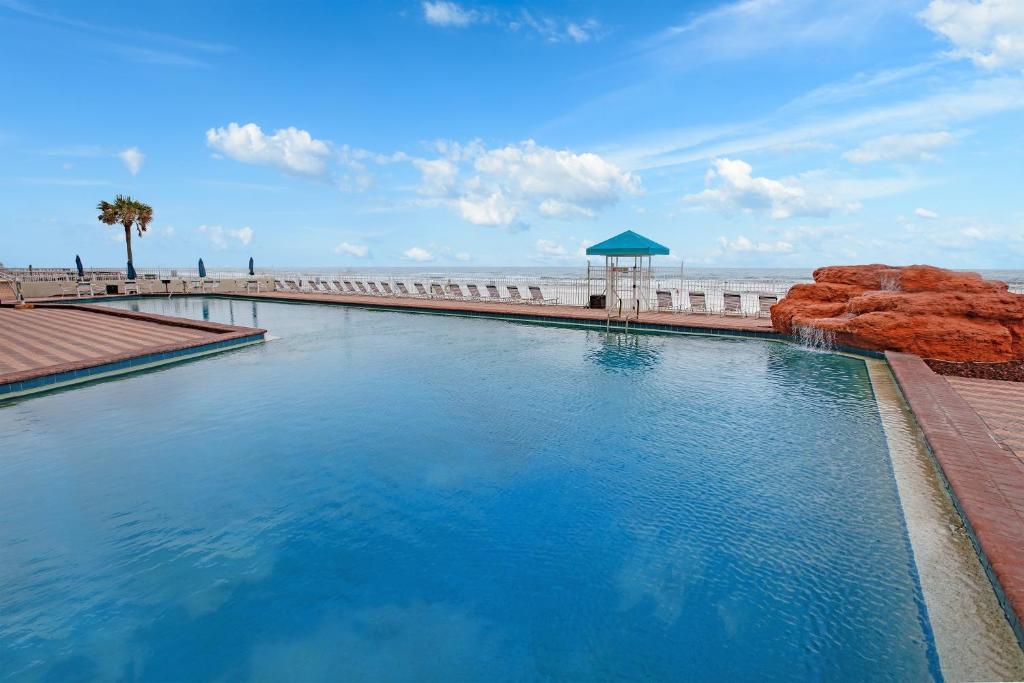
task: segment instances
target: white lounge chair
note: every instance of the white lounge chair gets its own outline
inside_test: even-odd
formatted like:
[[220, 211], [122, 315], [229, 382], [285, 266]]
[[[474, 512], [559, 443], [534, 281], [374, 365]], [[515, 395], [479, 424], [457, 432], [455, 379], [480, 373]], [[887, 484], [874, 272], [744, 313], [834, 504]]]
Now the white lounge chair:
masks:
[[373, 281], [368, 281], [367, 284], [369, 288], [371, 294], [377, 296], [381, 296], [382, 294], [381, 290], [378, 288], [377, 284]]
[[672, 294], [670, 290], [656, 290], [657, 304], [657, 311], [662, 312], [668, 311], [670, 312], [675, 310], [673, 302]]
[[296, 292], [301, 292], [301, 289], [299, 285], [296, 280], [290, 279], [285, 279], [284, 282], [287, 291]]
[[447, 298], [441, 285], [437, 283], [431, 283], [430, 290], [430, 294], [431, 298], [437, 298], [442, 299]]
[[398, 295], [410, 297], [414, 296], [408, 289], [404, 282], [399, 281], [395, 283], [395, 285], [398, 291]]
[[448, 283], [448, 294], [449, 298], [458, 299], [464, 299], [466, 298], [462, 290], [460, 285], [455, 283]]
[[743, 316], [745, 315], [742, 309], [742, 301], [740, 293], [732, 292], [726, 292], [722, 294], [724, 303], [722, 311], [722, 316], [730, 315]]
[[699, 313], [708, 314], [709, 310], [707, 306], [706, 295], [704, 292], [689, 291], [688, 296], [689, 308], [688, 313]]
[[508, 285], [506, 288], [509, 294], [508, 300], [515, 303], [525, 303], [526, 301], [521, 295], [517, 286], [513, 285]]
[[430, 298], [430, 294], [421, 282], [415, 282], [414, 287], [417, 296], [426, 298]]
[[368, 294], [368, 292], [364, 282], [360, 281], [355, 281], [355, 285], [357, 289], [360, 294]]
[[554, 298], [545, 298], [542, 293], [540, 287], [535, 285], [530, 285], [528, 288], [532, 302], [542, 304], [556, 304], [558, 300]]
[[380, 285], [383, 291], [386, 296], [396, 296], [391, 286], [388, 282], [381, 281]]
[[771, 317], [771, 307], [778, 303], [779, 299], [778, 295], [768, 295], [762, 294], [758, 296], [759, 307], [757, 317]]
[[485, 286], [486, 292], [487, 290], [489, 300], [498, 302], [502, 301], [497, 285], [489, 284]]
[[481, 299], [481, 295], [478, 286], [475, 284], [467, 284], [467, 289], [469, 293], [469, 298], [476, 300]]

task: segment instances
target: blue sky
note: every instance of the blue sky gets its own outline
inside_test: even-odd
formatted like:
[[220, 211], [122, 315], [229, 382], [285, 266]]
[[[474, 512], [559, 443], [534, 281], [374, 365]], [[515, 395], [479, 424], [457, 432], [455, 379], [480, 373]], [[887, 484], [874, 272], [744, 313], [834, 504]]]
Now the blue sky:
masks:
[[264, 266], [368, 267], [390, 265], [583, 265], [582, 247], [629, 228], [665, 243], [689, 265], [798, 267], [875, 261], [987, 268], [1024, 267], [1024, 3], [1017, 0], [745, 0], [740, 2], [392, 3], [72, 3], [0, 0], [0, 194], [0, 263], [69, 266], [78, 252], [89, 265], [121, 265], [125, 246], [117, 231], [96, 222], [95, 203], [126, 192], [153, 205], [156, 220], [144, 238], [133, 241], [136, 265], [243, 264], [251, 254]]

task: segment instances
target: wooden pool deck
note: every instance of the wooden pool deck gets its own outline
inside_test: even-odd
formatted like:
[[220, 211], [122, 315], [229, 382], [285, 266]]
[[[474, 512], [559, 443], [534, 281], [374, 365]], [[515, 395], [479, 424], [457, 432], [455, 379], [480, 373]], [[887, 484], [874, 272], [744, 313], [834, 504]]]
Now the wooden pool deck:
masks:
[[216, 324], [120, 310], [98, 306], [66, 304], [54, 305], [41, 304], [27, 310], [0, 306], [0, 399], [45, 390], [57, 385], [71, 384], [184, 359], [263, 339], [265, 330]]
[[[608, 319], [605, 311], [574, 306], [465, 300], [438, 299], [390, 296], [323, 294], [299, 292], [264, 292], [257, 294], [237, 294], [248, 298], [309, 303], [321, 303], [348, 306], [413, 310], [441, 313], [467, 313], [477, 315], [491, 314], [511, 318], [563, 320], [569, 322], [604, 323]], [[770, 320], [766, 318], [679, 313], [675, 312], [648, 312], [630, 320], [629, 324], [649, 325], [682, 330], [741, 334], [745, 333], [769, 336], [781, 336], [773, 330]], [[612, 326], [621, 326], [625, 321], [620, 318], [612, 318]]]

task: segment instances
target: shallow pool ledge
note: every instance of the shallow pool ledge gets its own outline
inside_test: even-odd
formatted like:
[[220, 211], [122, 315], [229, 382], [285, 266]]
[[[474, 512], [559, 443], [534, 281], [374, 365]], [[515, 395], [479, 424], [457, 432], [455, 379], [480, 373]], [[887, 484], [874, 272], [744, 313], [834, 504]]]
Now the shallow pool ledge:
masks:
[[30, 309], [16, 309], [10, 306], [0, 306], [0, 401], [67, 386], [151, 368], [263, 342], [267, 330], [120, 310], [97, 306], [69, 304], [39, 304]]
[[919, 357], [907, 353], [887, 352], [886, 359], [918, 423], [952, 500], [962, 517], [967, 530], [1019, 642], [1024, 646], [1024, 473], [1024, 464], [1012, 453], [1000, 448], [983, 421], [964, 399], [958, 395], [943, 377], [934, 373]]

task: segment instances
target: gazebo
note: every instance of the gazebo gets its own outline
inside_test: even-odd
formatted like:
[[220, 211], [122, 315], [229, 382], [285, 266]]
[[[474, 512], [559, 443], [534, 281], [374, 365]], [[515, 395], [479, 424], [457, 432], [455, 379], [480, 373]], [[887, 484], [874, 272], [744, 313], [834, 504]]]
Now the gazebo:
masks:
[[586, 255], [605, 256], [605, 305], [609, 316], [635, 315], [649, 308], [651, 273], [651, 258], [656, 255], [669, 255], [670, 249], [635, 232], [628, 230], [602, 242], [587, 248]]

